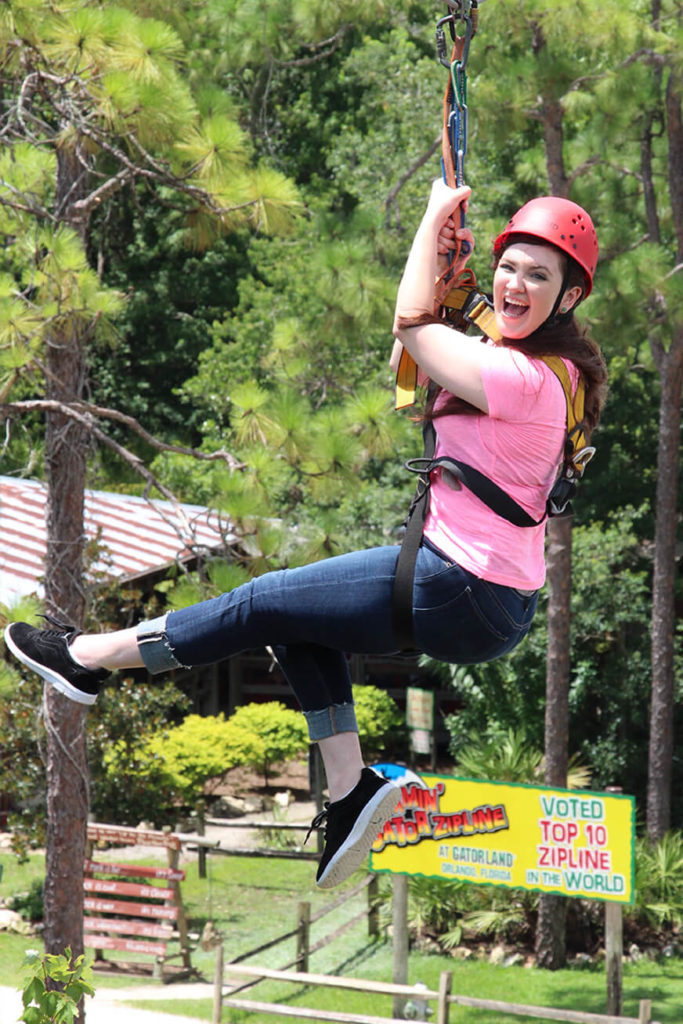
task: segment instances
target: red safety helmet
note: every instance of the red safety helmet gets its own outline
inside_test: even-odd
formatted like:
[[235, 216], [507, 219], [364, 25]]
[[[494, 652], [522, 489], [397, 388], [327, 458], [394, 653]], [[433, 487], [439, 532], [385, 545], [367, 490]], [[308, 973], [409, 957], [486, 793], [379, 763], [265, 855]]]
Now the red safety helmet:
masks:
[[557, 247], [577, 262], [585, 273], [586, 283], [584, 298], [590, 294], [593, 284], [593, 277], [598, 258], [598, 244], [596, 232], [591, 218], [581, 206], [564, 198], [549, 196], [531, 199], [514, 214], [503, 231], [494, 241], [494, 253], [498, 254], [505, 246], [510, 235], [521, 234], [534, 236]]

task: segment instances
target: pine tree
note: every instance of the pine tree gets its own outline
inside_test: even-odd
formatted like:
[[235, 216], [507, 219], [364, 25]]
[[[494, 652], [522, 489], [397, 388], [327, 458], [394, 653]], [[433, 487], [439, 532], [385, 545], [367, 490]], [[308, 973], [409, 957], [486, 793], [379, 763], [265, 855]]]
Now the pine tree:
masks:
[[[219, 233], [246, 222], [268, 231], [287, 227], [299, 202], [292, 184], [266, 166], [254, 166], [246, 137], [233, 119], [220, 109], [202, 110], [185, 78], [183, 45], [176, 31], [162, 20], [140, 17], [122, 4], [62, 0], [49, 6], [35, 0], [16, 0], [4, 5], [0, 20], [3, 108], [0, 189], [0, 228], [5, 242], [0, 290], [1, 317], [0, 398], [10, 416], [30, 407], [46, 410], [45, 465], [49, 492], [45, 581], [47, 612], [78, 627], [83, 622], [85, 595], [83, 584], [83, 494], [92, 415], [84, 402], [89, 344], [121, 303], [121, 297], [102, 287], [85, 256], [92, 213], [122, 187], [142, 187], [159, 190], [187, 214], [188, 240], [203, 246]], [[48, 738], [48, 827], [46, 873], [46, 949], [53, 954], [70, 947], [75, 958], [82, 952], [82, 879], [87, 811], [87, 777], [83, 711], [48, 688], [45, 707]], [[28, 389], [43, 389], [45, 396], [27, 403], [22, 398]]]

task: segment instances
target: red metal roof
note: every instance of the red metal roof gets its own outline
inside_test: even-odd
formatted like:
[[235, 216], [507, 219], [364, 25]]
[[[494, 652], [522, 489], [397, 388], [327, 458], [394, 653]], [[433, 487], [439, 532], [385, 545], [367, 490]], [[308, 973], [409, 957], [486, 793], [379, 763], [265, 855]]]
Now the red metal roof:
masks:
[[[204, 507], [99, 491], [87, 491], [85, 498], [85, 532], [88, 539], [99, 537], [99, 559], [90, 571], [116, 578], [136, 577], [207, 549], [215, 550], [231, 540], [226, 527], [215, 513]], [[46, 541], [45, 514], [47, 487], [40, 481], [0, 477], [0, 602], [10, 604], [21, 596], [43, 592], [41, 577], [44, 572]]]

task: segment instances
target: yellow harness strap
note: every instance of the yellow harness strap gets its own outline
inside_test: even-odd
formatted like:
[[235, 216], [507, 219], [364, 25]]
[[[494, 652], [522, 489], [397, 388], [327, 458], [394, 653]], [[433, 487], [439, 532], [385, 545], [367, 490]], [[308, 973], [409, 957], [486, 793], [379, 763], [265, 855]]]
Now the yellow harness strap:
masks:
[[[414, 404], [417, 384], [417, 367], [415, 362], [405, 349], [402, 350], [396, 377], [396, 397], [395, 408], [400, 409]], [[444, 288], [441, 280], [437, 282], [437, 299], [444, 308], [458, 312], [463, 309], [469, 296], [476, 288], [476, 281], [472, 272], [468, 269], [460, 275], [458, 286], [450, 289], [442, 298], [438, 294]], [[495, 342], [500, 341], [501, 335], [495, 323], [495, 314], [483, 299], [468, 313], [467, 322], [463, 320], [456, 325], [447, 316], [444, 323], [454, 327], [466, 329], [468, 323], [474, 323], [484, 334]]]
[[583, 425], [585, 402], [585, 385], [580, 375], [575, 393], [573, 393], [569, 372], [563, 360], [558, 356], [549, 355], [540, 357], [559, 379], [564, 391], [567, 410], [567, 432], [568, 440], [572, 447], [573, 453], [571, 461], [578, 475], [582, 475], [586, 465], [594, 453], [595, 449], [587, 446], [587, 439]]

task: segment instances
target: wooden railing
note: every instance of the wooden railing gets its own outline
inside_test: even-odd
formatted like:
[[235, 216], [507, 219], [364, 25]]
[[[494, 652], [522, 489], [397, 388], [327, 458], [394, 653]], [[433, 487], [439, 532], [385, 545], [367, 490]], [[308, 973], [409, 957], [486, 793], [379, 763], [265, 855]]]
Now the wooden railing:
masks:
[[[225, 966], [228, 974], [260, 979], [269, 979], [316, 987], [329, 987], [371, 994], [382, 994], [436, 1002], [435, 1024], [448, 1024], [450, 1006], [457, 1005], [509, 1015], [524, 1016], [576, 1024], [658, 1024], [651, 1019], [651, 1000], [640, 1000], [638, 1018], [598, 1014], [582, 1011], [509, 1003], [452, 994], [452, 974], [449, 970], [441, 973], [438, 991], [369, 980], [307, 973], [303, 972], [274, 970], [256, 966], [233, 963]], [[270, 1003], [235, 998], [230, 994], [222, 1000], [224, 1006], [255, 1013], [274, 1014], [308, 1020], [337, 1022], [341, 1024], [398, 1024], [398, 1019], [299, 1007], [290, 1004]]]

